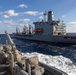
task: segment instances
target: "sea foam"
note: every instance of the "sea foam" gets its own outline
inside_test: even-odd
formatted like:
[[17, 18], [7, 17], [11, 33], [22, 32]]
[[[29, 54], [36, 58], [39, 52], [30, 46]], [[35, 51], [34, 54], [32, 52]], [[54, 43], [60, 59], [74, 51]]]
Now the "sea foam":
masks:
[[69, 75], [76, 75], [76, 67], [70, 59], [62, 56], [63, 55], [56, 56], [46, 55], [34, 52], [32, 53], [22, 53], [24, 59], [25, 57], [29, 58], [28, 57], [38, 56], [40, 62], [42, 62], [50, 66], [53, 66], [65, 72]]

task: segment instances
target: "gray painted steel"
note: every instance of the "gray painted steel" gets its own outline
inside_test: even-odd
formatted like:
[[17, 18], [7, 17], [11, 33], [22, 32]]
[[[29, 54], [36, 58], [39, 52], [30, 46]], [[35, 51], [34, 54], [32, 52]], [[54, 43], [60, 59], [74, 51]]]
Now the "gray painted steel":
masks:
[[39, 65], [43, 67], [44, 69], [45, 67], [45, 71], [46, 70], [48, 74], [57, 75], [68, 75], [68, 74], [52, 66], [49, 66], [41, 62], [39, 62]]

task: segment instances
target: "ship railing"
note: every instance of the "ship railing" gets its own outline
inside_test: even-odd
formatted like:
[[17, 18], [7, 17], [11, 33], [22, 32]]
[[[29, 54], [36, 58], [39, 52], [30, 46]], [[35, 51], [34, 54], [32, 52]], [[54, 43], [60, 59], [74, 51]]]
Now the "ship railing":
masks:
[[47, 65], [41, 62], [39, 62], [39, 65], [44, 68], [46, 73], [44, 74], [51, 75], [49, 74], [58, 75], [68, 75], [68, 74], [52, 66]]

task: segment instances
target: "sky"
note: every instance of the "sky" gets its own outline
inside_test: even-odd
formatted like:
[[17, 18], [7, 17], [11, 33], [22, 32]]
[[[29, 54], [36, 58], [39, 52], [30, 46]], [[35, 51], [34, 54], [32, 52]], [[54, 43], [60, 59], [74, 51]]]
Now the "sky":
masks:
[[16, 27], [20, 28], [21, 31], [23, 27], [23, 26], [28, 24], [33, 25], [33, 22], [42, 20], [43, 18], [43, 13], [44, 11], [48, 12], [49, 11], [53, 11], [54, 13], [54, 14], [56, 21], [59, 17], [60, 18], [62, 22], [63, 20], [65, 24], [67, 28], [66, 27], [67, 32], [76, 32], [76, 0], [0, 0], [0, 34], [3, 34], [5, 31], [6, 30], [9, 32], [7, 33], [11, 33], [15, 32], [16, 28]]

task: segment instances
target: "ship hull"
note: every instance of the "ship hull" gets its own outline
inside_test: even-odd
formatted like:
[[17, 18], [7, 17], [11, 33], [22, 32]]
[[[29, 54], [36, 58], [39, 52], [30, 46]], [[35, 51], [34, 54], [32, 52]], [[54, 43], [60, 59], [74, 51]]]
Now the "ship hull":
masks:
[[46, 42], [59, 43], [67, 43], [72, 44], [70, 43], [75, 44], [76, 42], [76, 36], [68, 36], [70, 35], [66, 36], [67, 35], [63, 36], [57, 36], [45, 35], [33, 35], [29, 34], [31, 35], [15, 35], [15, 38], [24, 39], [26, 39], [36, 41], [41, 41]]

